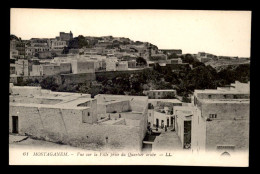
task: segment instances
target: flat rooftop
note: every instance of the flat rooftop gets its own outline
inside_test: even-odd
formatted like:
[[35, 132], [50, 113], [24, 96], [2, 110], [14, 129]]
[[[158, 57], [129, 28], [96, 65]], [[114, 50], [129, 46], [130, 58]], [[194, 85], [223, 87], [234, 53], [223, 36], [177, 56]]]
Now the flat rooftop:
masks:
[[203, 103], [250, 103], [250, 100], [248, 99], [201, 99], [199, 100]]
[[95, 98], [98, 97], [104, 97], [105, 99], [114, 100], [122, 99], [122, 100], [137, 99], [147, 100], [149, 98], [146, 96], [139, 96], [123, 95], [119, 95], [103, 94], [99, 94], [95, 96]]
[[241, 91], [237, 90], [233, 89], [235, 90], [231, 90], [217, 89], [219, 90], [215, 89], [206, 89], [204, 90], [194, 90], [194, 95], [195, 93], [199, 94], [197, 93], [210, 94], [249, 94], [249, 91], [245, 92], [247, 91]]
[[111, 104], [120, 102], [124, 101], [128, 101], [130, 100], [121, 99], [119, 100], [111, 100], [99, 101], [98, 104]]
[[109, 105], [109, 102], [116, 102], [114, 103], [125, 101], [129, 101], [129, 103], [131, 107], [132, 112], [134, 111], [138, 113], [140, 112], [143, 113], [148, 104], [148, 97], [146, 96], [139, 96], [121, 95], [115, 95], [103, 94], [99, 94], [94, 97], [96, 100], [97, 98], [97, 103], [100, 104], [105, 104], [107, 103], [103, 101], [109, 101], [107, 102]]
[[166, 89], [164, 90], [146, 90], [149, 91], [153, 91], [158, 92], [156, 91], [161, 92], [172, 92], [177, 90], [170, 89]]
[[29, 103], [18, 103], [10, 102], [10, 106], [26, 107], [30, 107], [45, 108], [53, 108], [68, 109], [72, 109], [81, 110], [89, 108], [90, 107], [80, 107], [68, 105], [69, 106], [61, 105], [55, 105], [45, 104]]
[[175, 103], [182, 103], [180, 100], [176, 99], [148, 99], [148, 103], [151, 102], [162, 102]]
[[[56, 108], [78, 109], [81, 109], [88, 108], [88, 106], [87, 102], [95, 100], [95, 99], [90, 98], [90, 95], [88, 94], [73, 93], [67, 92], [54, 92], [47, 90], [41, 90], [41, 94], [29, 94], [28, 96], [20, 95], [14, 94], [16, 95], [10, 95], [10, 106], [16, 106], [35, 107]], [[19, 88], [28, 89], [34, 89], [37, 87], [32, 87], [27, 86], [23, 87], [18, 87], [19, 90]]]

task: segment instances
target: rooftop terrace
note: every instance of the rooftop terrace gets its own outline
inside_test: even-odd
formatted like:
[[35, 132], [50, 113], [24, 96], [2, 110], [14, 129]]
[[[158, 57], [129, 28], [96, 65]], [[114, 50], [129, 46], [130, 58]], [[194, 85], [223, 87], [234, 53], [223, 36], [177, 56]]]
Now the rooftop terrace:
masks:
[[[53, 92], [49, 90], [42, 90], [41, 88], [37, 87], [28, 87], [30, 86], [21, 87], [19, 87], [15, 86], [11, 87], [12, 92], [10, 96], [9, 97], [11, 106], [16, 106], [37, 107], [59, 108], [83, 109], [83, 107], [87, 108], [88, 107], [87, 102], [94, 100], [95, 99], [91, 99], [89, 94], [72, 93], [66, 92]], [[85, 105], [80, 105], [83, 104]]]

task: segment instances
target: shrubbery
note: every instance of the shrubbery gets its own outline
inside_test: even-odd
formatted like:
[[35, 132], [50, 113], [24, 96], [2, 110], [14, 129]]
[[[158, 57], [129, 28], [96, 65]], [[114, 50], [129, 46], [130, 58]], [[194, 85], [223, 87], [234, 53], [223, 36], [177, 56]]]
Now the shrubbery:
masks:
[[[143, 90], [154, 89], [176, 89], [179, 96], [183, 96], [183, 102], [190, 102], [189, 95], [196, 89], [215, 89], [221, 86], [229, 85], [237, 80], [241, 82], [248, 82], [250, 79], [250, 65], [240, 65], [235, 68], [229, 67], [219, 72], [210, 66], [200, 65], [191, 70], [184, 70], [181, 72], [172, 72], [171, 69], [162, 69], [159, 64], [155, 66], [154, 65], [154, 69], [146, 69], [139, 73], [127, 74], [122, 74], [119, 76], [109, 79], [105, 77], [100, 77], [97, 79], [97, 83], [90, 83], [92, 84], [84, 83], [80, 84], [58, 85], [54, 77], [47, 77], [42, 80], [40, 84], [43, 89], [49, 89], [55, 91], [88, 93], [93, 97], [98, 94], [109, 94], [126, 95], [124, 94], [133, 95], [143, 95]], [[25, 82], [20, 82], [20, 85], [26, 85], [32, 82], [29, 81]], [[175, 96], [166, 96], [169, 98], [175, 98]]]

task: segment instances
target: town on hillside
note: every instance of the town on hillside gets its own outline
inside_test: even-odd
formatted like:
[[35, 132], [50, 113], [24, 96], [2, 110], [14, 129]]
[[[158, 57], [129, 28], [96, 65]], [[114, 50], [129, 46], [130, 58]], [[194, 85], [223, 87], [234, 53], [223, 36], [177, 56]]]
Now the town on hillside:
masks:
[[183, 53], [181, 48], [161, 49], [151, 43], [133, 40], [123, 37], [105, 36], [101, 37], [87, 36], [80, 35], [75, 37], [72, 31], [60, 32], [56, 38], [32, 38], [28, 40], [24, 40], [18, 36], [10, 34], [10, 70], [9, 97], [10, 101], [9, 118], [9, 144], [16, 147], [21, 144], [29, 146], [32, 141], [48, 142], [97, 151], [110, 149], [134, 151], [149, 153], [161, 151], [173, 152], [182, 151], [192, 154], [200, 154], [210, 152], [215, 153], [219, 156], [231, 156], [237, 152], [249, 152], [249, 118], [250, 96], [250, 57], [233, 57], [208, 53], [202, 51], [197, 53]]

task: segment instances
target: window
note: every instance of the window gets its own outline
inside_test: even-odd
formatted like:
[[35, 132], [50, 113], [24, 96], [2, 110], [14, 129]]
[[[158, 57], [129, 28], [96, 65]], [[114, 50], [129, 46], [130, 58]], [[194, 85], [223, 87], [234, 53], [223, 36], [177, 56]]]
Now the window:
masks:
[[90, 116], [90, 113], [88, 111], [88, 116]]
[[211, 97], [211, 95], [208, 95], [209, 100]]
[[209, 118], [217, 118], [217, 114], [209, 114]]
[[225, 96], [224, 94], [224, 98], [227, 98], [226, 94]]

